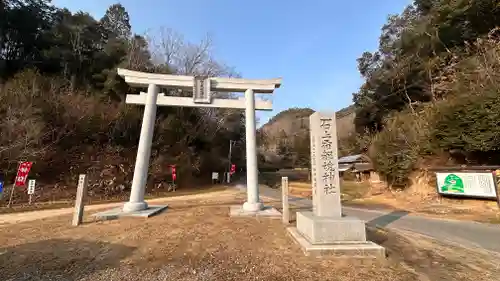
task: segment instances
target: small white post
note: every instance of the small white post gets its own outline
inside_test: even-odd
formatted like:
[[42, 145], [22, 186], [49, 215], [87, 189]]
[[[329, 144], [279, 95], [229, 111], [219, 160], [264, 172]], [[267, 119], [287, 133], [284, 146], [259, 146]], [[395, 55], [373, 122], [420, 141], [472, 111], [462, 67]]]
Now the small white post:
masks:
[[245, 90], [245, 103], [246, 107], [245, 111], [246, 127], [246, 152], [247, 186], [247, 200], [243, 206], [244, 211], [254, 212], [259, 211], [263, 208], [263, 204], [259, 201], [258, 177], [256, 139], [255, 103], [254, 93], [252, 89]]
[[148, 205], [144, 200], [144, 196], [146, 187], [148, 172], [151, 150], [152, 141], [156, 115], [158, 88], [155, 84], [150, 84], [148, 88], [140, 136], [134, 172], [131, 190], [131, 193], [129, 202], [125, 203], [123, 209], [124, 212], [133, 212], [147, 209]]
[[32, 196], [35, 192], [35, 188], [36, 182], [34, 179], [30, 179], [28, 182], [28, 188], [27, 192], [29, 196], [29, 205], [33, 204], [32, 203]]
[[288, 178], [289, 177], [282, 177], [281, 179], [282, 199], [282, 209], [283, 207], [282, 214], [282, 219], [284, 224], [289, 224], [290, 222], [290, 214], [288, 198], [289, 193]]
[[86, 196], [87, 190], [87, 182], [88, 184], [87, 178], [85, 174], [80, 174], [78, 183], [77, 192], [75, 203], [75, 207], [72, 224], [73, 226], [77, 226], [82, 223], [84, 208], [84, 201]]

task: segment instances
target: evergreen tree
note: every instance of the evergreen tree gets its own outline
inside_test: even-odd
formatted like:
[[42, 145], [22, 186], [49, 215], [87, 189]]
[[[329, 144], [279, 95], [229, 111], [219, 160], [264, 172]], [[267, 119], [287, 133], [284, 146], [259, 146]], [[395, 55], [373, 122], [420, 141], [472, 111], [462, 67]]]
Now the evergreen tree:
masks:
[[125, 8], [120, 4], [114, 4], [109, 7], [100, 22], [106, 32], [107, 38], [118, 38], [124, 40], [128, 40], [131, 35], [131, 28], [129, 15]]

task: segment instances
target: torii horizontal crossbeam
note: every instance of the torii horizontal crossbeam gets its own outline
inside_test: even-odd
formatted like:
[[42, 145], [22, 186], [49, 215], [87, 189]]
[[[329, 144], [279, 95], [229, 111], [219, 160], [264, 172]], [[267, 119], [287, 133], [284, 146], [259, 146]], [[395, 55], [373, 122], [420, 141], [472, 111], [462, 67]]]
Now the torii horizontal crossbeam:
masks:
[[[127, 83], [133, 86], [145, 86], [152, 84], [169, 88], [185, 88], [192, 89], [194, 85], [194, 76], [172, 75], [148, 73], [141, 72], [118, 68], [118, 75], [123, 76]], [[282, 78], [270, 79], [252, 79], [232, 78], [210, 77], [211, 83], [211, 90], [221, 92], [244, 92], [248, 89], [252, 89], [254, 93], [272, 93], [275, 89], [280, 87]]]
[[[166, 96], [163, 94], [158, 94], [157, 100], [156, 104], [160, 106], [170, 106], [193, 107], [205, 107], [222, 108], [226, 108], [245, 109], [246, 106], [244, 98], [238, 99], [212, 99], [211, 103], [204, 104], [200, 103], [195, 103], [192, 98], [188, 97]], [[142, 92], [140, 95], [136, 95], [130, 94], [126, 96], [126, 104], [139, 104], [144, 105], [146, 102], [146, 93]], [[255, 110], [259, 110], [266, 111], [272, 110], [272, 101], [259, 100], [255, 100]]]

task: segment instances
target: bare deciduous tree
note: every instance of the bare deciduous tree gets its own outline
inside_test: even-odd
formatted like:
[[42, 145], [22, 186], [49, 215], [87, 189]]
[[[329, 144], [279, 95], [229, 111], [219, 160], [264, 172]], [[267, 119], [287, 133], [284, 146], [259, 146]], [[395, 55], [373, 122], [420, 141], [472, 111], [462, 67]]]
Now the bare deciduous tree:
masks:
[[[183, 36], [172, 29], [162, 27], [156, 32], [151, 32], [146, 37], [148, 41], [154, 63], [161, 66], [166, 67], [176, 74], [185, 75], [197, 75], [213, 77], [236, 77], [240, 76], [234, 70], [234, 69], [215, 59], [213, 53], [213, 42], [212, 38], [208, 33], [200, 42], [194, 43], [185, 40]], [[236, 132], [236, 128], [241, 128], [241, 115], [239, 111], [234, 109], [200, 108], [181, 109], [178, 110], [178, 117], [182, 119], [182, 122], [189, 122], [189, 125], [182, 126], [188, 131], [179, 141], [177, 148], [180, 149], [178, 156], [186, 163], [192, 163], [192, 168], [198, 170], [200, 164], [198, 155], [192, 151], [183, 151], [181, 148], [189, 147], [189, 144], [198, 139], [202, 139], [214, 143], [219, 133], [225, 132], [229, 133]], [[231, 98], [231, 93], [213, 93], [213, 97], [219, 97]], [[215, 150], [228, 145], [224, 143], [211, 148]], [[171, 122], [171, 124], [163, 124], [163, 126], [176, 126], [177, 122]], [[182, 95], [190, 95], [190, 93], [179, 93]], [[195, 118], [190, 118], [194, 112]], [[190, 157], [189, 162], [185, 157]]]

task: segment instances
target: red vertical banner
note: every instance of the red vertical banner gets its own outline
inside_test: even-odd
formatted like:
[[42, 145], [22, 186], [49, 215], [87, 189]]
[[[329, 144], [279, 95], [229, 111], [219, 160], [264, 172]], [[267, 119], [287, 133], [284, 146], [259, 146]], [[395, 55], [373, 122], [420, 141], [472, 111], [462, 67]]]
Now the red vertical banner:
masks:
[[24, 186], [26, 182], [29, 172], [32, 166], [32, 162], [21, 162], [18, 169], [16, 178], [15, 182], [15, 186]]
[[176, 169], [175, 165], [171, 165], [172, 179], [175, 183], [176, 180]]
[[236, 168], [235, 164], [231, 164], [230, 175], [231, 173], [231, 175], [235, 173], [236, 169]]

